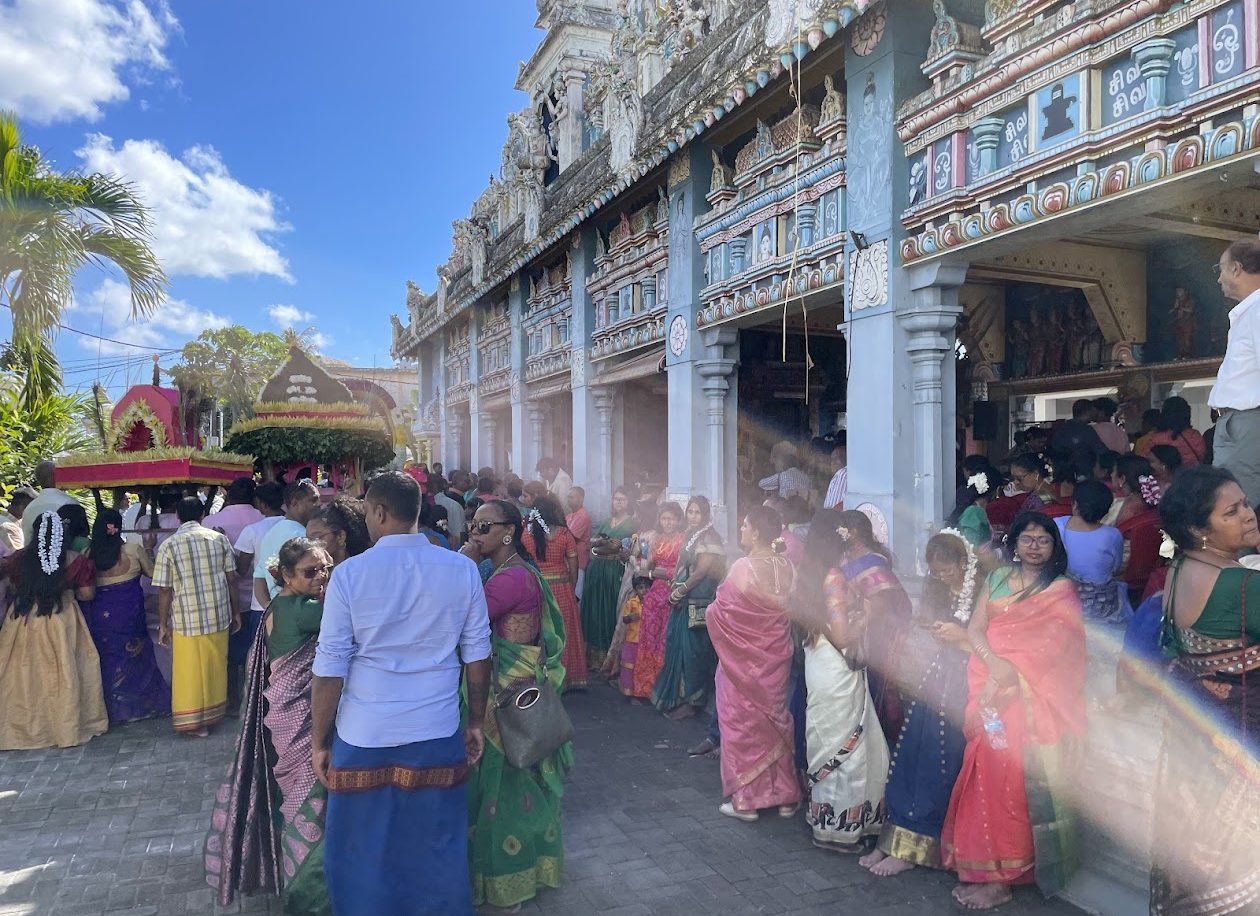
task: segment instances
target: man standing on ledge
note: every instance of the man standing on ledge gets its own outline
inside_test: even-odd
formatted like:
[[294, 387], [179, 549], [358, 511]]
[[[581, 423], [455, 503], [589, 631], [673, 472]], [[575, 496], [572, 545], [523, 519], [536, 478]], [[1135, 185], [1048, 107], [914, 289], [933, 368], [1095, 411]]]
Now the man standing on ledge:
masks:
[[1225, 298], [1239, 302], [1228, 314], [1229, 326], [1226, 352], [1208, 400], [1209, 406], [1219, 411], [1220, 415], [1213, 441], [1213, 463], [1232, 472], [1253, 508], [1260, 506], [1260, 240], [1253, 238], [1233, 242], [1221, 256], [1219, 263], [1219, 283]]
[[[466, 787], [469, 769], [480, 761], [490, 674], [490, 632], [486, 602], [476, 565], [462, 555], [436, 547], [415, 531], [422, 497], [417, 483], [403, 472], [383, 472], [370, 483], [364, 503], [373, 548], [338, 565], [328, 585], [313, 673], [313, 764], [316, 775], [329, 790], [325, 842], [325, 872], [333, 911], [340, 916], [384, 916], [388, 914], [472, 914]], [[461, 665], [467, 677], [468, 728], [461, 734], [459, 700]]]

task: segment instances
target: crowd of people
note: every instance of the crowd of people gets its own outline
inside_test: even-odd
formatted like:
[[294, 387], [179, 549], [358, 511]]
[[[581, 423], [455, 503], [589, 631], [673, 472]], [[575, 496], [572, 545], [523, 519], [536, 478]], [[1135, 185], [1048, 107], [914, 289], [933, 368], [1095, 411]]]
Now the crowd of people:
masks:
[[[687, 753], [720, 760], [718, 815], [752, 824], [767, 815], [803, 819], [816, 846], [888, 879], [920, 866], [955, 872], [954, 901], [972, 910], [1000, 907], [1022, 883], [1055, 895], [1074, 874], [1088, 674], [1109, 645], [1123, 645], [1117, 698], [1155, 704], [1165, 723], [1155, 794], [1150, 911], [1159, 914], [1237, 913], [1260, 902], [1255, 744], [1260, 708], [1246, 680], [1260, 665], [1260, 584], [1249, 562], [1260, 546], [1252, 493], [1255, 454], [1244, 449], [1259, 404], [1236, 403], [1213, 436], [1192, 430], [1188, 403], [1171, 396], [1131, 442], [1109, 399], [1082, 400], [1056, 429], [1026, 429], [1006, 462], [966, 457], [954, 513], [907, 568], [927, 569], [924, 587], [907, 590], [868, 513], [848, 507], [844, 444], [833, 443], [829, 480], [804, 470], [793, 445], [776, 444], [758, 502], [739, 519], [738, 544], [725, 544], [704, 495], [679, 505], [657, 487], [618, 488], [595, 525], [582, 490], [553, 458], [538, 462], [538, 479], [414, 466], [374, 475], [361, 499], [322, 500], [316, 485], [234, 482], [220, 500], [172, 491], [149, 507], [97, 505], [95, 517], [55, 486], [51, 461], [36, 470], [37, 489], [15, 489], [0, 523], [5, 609], [0, 630], [0, 749], [78, 746], [119, 723], [168, 714], [177, 733], [203, 738], [227, 716], [240, 717], [235, 756], [216, 797], [203, 860], [221, 905], [254, 891], [283, 895], [286, 913], [465, 913], [482, 904], [510, 910], [563, 881], [562, 797], [575, 750], [563, 734], [526, 758], [507, 741], [523, 727], [514, 709], [558, 709], [562, 693], [607, 688], [672, 720], [708, 716], [708, 735]], [[1227, 354], [1220, 399], [1242, 392]], [[1260, 300], [1260, 245], [1252, 285], [1243, 305]], [[1243, 271], [1223, 255], [1222, 286]], [[1185, 830], [1187, 811], [1210, 830]]]

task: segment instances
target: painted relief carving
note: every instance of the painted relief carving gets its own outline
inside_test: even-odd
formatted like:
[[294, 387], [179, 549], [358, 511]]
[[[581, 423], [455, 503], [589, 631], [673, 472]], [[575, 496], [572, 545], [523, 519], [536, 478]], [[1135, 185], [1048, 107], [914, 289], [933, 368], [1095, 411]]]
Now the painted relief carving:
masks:
[[889, 277], [888, 244], [887, 240], [882, 240], [861, 251], [851, 251], [849, 257], [849, 275], [851, 279], [851, 310], [855, 312], [884, 305], [888, 302], [888, 285]]

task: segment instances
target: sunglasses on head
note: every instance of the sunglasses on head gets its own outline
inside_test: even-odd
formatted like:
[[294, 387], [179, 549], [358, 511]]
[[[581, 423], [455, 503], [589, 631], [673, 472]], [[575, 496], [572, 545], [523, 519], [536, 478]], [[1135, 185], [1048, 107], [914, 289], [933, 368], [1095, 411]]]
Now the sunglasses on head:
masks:
[[320, 565], [316, 566], [295, 568], [295, 572], [303, 578], [307, 580], [313, 580], [321, 575], [330, 573], [333, 567], [328, 565]]
[[481, 520], [479, 521], [474, 521], [471, 526], [472, 530], [477, 533], [483, 535], [488, 533], [494, 526], [507, 525], [508, 523], [504, 521]]

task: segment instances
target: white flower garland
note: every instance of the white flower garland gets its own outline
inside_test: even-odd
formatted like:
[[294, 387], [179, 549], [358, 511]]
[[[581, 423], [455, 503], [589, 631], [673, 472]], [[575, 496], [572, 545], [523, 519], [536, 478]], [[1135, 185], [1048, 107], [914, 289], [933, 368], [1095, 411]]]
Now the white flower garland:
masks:
[[549, 527], [542, 517], [540, 512], [535, 507], [529, 511], [528, 517], [531, 523], [537, 523], [541, 528], [545, 536], [550, 537], [552, 532]]
[[954, 610], [953, 617], [965, 626], [969, 623], [973, 611], [978, 565], [978, 558], [971, 544], [959, 530], [950, 528], [940, 530], [939, 534], [954, 536], [963, 543], [966, 552], [967, 562], [962, 588], [954, 602]]
[[983, 472], [971, 476], [967, 480], [967, 484], [974, 489], [977, 494], [981, 496], [985, 494], [989, 491], [988, 475]]
[[[60, 516], [54, 512], [49, 511], [42, 514], [37, 523], [36, 540], [37, 553], [42, 571], [46, 575], [51, 575], [59, 568], [64, 540], [64, 528]], [[45, 545], [45, 535], [51, 528], [51, 535]]]

